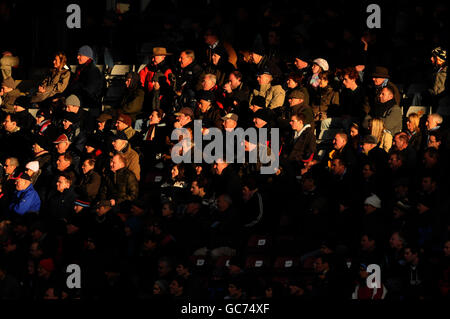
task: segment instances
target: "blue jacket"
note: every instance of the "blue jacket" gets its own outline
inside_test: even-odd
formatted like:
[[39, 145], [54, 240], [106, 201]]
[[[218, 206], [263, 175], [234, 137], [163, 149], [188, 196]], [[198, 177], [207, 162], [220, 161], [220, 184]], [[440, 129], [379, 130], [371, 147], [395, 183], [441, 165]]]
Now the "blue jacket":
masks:
[[41, 204], [41, 201], [38, 194], [31, 183], [25, 190], [19, 191], [15, 191], [15, 197], [9, 207], [11, 211], [16, 213], [22, 215], [28, 212], [39, 212]]

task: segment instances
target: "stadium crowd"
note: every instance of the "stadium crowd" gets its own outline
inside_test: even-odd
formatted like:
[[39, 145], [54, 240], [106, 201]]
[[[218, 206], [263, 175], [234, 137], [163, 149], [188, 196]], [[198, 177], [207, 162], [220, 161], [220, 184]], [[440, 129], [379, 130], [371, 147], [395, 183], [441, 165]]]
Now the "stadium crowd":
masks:
[[[352, 53], [353, 60], [335, 67], [322, 55], [313, 56], [301, 49], [288, 58], [278, 50], [276, 29], [268, 31], [269, 41], [240, 48], [223, 40], [215, 27], [204, 28], [203, 42], [173, 53], [166, 46], [155, 46], [142, 70], [127, 73], [123, 79], [124, 93], [116, 107], [105, 106], [106, 78], [96, 66], [94, 50], [88, 44], [67, 55], [77, 55], [78, 65], [74, 73], [69, 69], [66, 52], [57, 52], [53, 57], [53, 66], [35, 89], [21, 93], [14, 78], [14, 52], [2, 53], [0, 160], [0, 299], [94, 299], [127, 298], [188, 300], [194, 298], [214, 300], [280, 298], [307, 300], [316, 298], [413, 300], [449, 297], [450, 278], [449, 195], [449, 118], [448, 59], [445, 47], [430, 47], [429, 60], [431, 67], [429, 86], [419, 94], [427, 111], [408, 112], [404, 93], [385, 65], [372, 63], [374, 41], [372, 33], [364, 33]], [[186, 128], [194, 142], [194, 120], [202, 120], [201, 135], [207, 137], [214, 126], [227, 135], [239, 128], [278, 129], [278, 148], [273, 147], [272, 139], [255, 144], [248, 140], [241, 147], [246, 157], [243, 164], [221, 157], [213, 163], [174, 163], [172, 157], [179, 141], [170, 139], [173, 129]], [[252, 152], [279, 158], [279, 166], [270, 174], [259, 173], [266, 161], [249, 162]], [[69, 289], [66, 284], [68, 264], [81, 266], [81, 288]], [[376, 288], [367, 287], [368, 267], [373, 264], [381, 266], [381, 285]], [[193, 150], [183, 148], [176, 151], [185, 155]]]

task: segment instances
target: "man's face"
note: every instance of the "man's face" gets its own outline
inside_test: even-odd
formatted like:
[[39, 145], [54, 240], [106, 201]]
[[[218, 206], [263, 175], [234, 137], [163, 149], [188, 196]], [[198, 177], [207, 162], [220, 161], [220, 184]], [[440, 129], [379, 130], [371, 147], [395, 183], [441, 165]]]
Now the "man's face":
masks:
[[158, 124], [161, 120], [157, 111], [153, 111], [149, 117], [150, 123], [151, 124]]
[[375, 144], [367, 143], [363, 143], [362, 146], [363, 150], [365, 154], [368, 154], [369, 151], [373, 149], [376, 145]]
[[368, 166], [367, 164], [363, 166], [362, 173], [363, 177], [366, 179], [370, 178], [374, 173], [371, 169], [369, 164]]
[[11, 162], [10, 159], [6, 159], [5, 164], [5, 173], [10, 175], [14, 173], [14, 171], [16, 168], [16, 166], [12, 165], [11, 166]]
[[219, 196], [217, 200], [217, 205], [219, 212], [223, 212], [227, 210], [228, 209], [230, 205], [229, 202], [224, 199], [224, 196]]
[[324, 271], [326, 268], [326, 264], [323, 263], [322, 258], [321, 259], [320, 257], [316, 259], [313, 264], [314, 270], [316, 273], [320, 273]]
[[79, 107], [80, 106], [70, 105], [66, 105], [66, 111], [69, 112], [74, 113], [78, 113]]
[[215, 84], [212, 80], [210, 76], [205, 76], [203, 80], [202, 81], [202, 86], [203, 90], [208, 91], [212, 89], [215, 85]]
[[112, 142], [112, 144], [113, 146], [116, 151], [121, 151], [125, 146], [128, 142], [125, 140], [117, 139]]
[[383, 88], [380, 93], [380, 97], [379, 95], [380, 101], [382, 103], [384, 103], [389, 101], [392, 100], [393, 96], [393, 95], [387, 88]]
[[404, 258], [407, 263], [409, 263], [413, 262], [415, 258], [417, 255], [412, 253], [410, 248], [406, 248], [404, 252]]
[[297, 68], [298, 69], [302, 69], [307, 67], [308, 65], [308, 63], [304, 61], [299, 58], [295, 58], [295, 59], [294, 63]]
[[176, 117], [177, 120], [181, 126], [183, 126], [190, 122], [191, 120], [190, 121], [190, 116], [186, 116], [186, 115], [182, 113]]
[[17, 178], [15, 185], [16, 183], [16, 190], [19, 191], [25, 190], [30, 184], [30, 181], [24, 180], [26, 179], [19, 178], [18, 180]]
[[396, 148], [401, 151], [402, 150], [406, 148], [407, 146], [407, 145], [398, 135], [394, 137], [394, 141], [393, 143]]
[[173, 295], [177, 295], [181, 292], [179, 291], [183, 288], [181, 288], [176, 280], [174, 280], [170, 283], [169, 287], [170, 289], [170, 293]]
[[38, 259], [40, 258], [42, 254], [42, 250], [38, 248], [40, 247], [39, 246], [37, 242], [33, 242], [30, 247], [30, 254], [34, 259]]
[[90, 58], [86, 56], [79, 54], [77, 56], [78, 63], [81, 65], [84, 64], [88, 61], [89, 61]]
[[156, 55], [151, 58], [153, 59], [151, 59], [153, 64], [155, 65], [159, 64], [163, 61], [164, 61], [166, 56], [162, 55]]
[[191, 187], [191, 191], [192, 195], [195, 195], [196, 196], [200, 194], [200, 187], [199, 189], [198, 185], [196, 181], [193, 181]]
[[56, 185], [57, 187], [57, 191], [62, 193], [64, 190], [69, 188], [70, 187], [70, 183], [69, 182], [64, 176], [60, 176], [57, 181]]
[[90, 165], [88, 160], [87, 160], [83, 162], [82, 166], [82, 170], [84, 174], [85, 174], [92, 170], [94, 167]]
[[69, 142], [59, 142], [61, 143], [57, 143], [55, 147], [56, 147], [58, 153], [61, 154], [65, 153], [67, 150], [70, 144]]
[[70, 129], [69, 128], [72, 124], [71, 122], [65, 119], [64, 119], [62, 123], [63, 125], [64, 130]]
[[254, 64], [258, 64], [261, 61], [262, 57], [262, 56], [253, 52], [250, 54], [251, 60], [251, 62], [252, 60]]
[[353, 87], [355, 83], [355, 79], [350, 79], [348, 75], [345, 75], [343, 79], [343, 83], [345, 87], [349, 89]]
[[254, 123], [256, 128], [260, 128], [264, 127], [267, 123], [267, 122], [257, 117], [256, 116], [253, 120]]
[[185, 52], [181, 52], [179, 60], [181, 68], [185, 68], [186, 67], [192, 63], [192, 58], [188, 56], [187, 56]]
[[11, 122], [11, 117], [8, 115], [7, 115], [3, 123], [5, 131], [11, 132], [15, 129], [16, 125], [16, 122]]
[[376, 85], [374, 86], [378, 86], [382, 85], [383, 81], [384, 83], [385, 78], [379, 78], [373, 77], [372, 79], [374, 84]]
[[111, 160], [110, 163], [110, 167], [112, 172], [115, 172], [125, 166], [124, 165], [118, 156], [114, 156]]
[[370, 250], [370, 249], [374, 248], [375, 241], [374, 240], [370, 240], [367, 236], [363, 236], [360, 242], [361, 250], [366, 251]]
[[396, 169], [400, 167], [401, 166], [401, 162], [398, 158], [396, 154], [392, 154], [389, 158], [388, 163], [390, 168], [392, 169]]
[[427, 193], [433, 191], [433, 184], [434, 184], [431, 178], [429, 177], [424, 177], [422, 180], [421, 187], [422, 185], [422, 190]]
[[303, 127], [303, 122], [296, 117], [297, 116], [292, 116], [290, 122], [291, 128], [295, 131], [300, 131]]
[[57, 168], [59, 171], [63, 171], [69, 167], [70, 165], [70, 161], [68, 161], [65, 159], [63, 155], [62, 155], [60, 156], [59, 156], [56, 162], [57, 166]]
[[346, 145], [346, 141], [345, 140], [342, 136], [338, 135], [337, 134], [333, 140], [333, 145], [336, 150], [340, 150]]
[[237, 127], [237, 122], [232, 119], [226, 119], [223, 123], [224, 129], [227, 131], [231, 131]]
[[229, 76], [229, 80], [231, 84], [231, 87], [232, 89], [236, 89], [241, 83], [241, 82], [234, 74], [230, 74]]
[[215, 174], [221, 175], [223, 170], [229, 165], [225, 162], [221, 161], [216, 161], [218, 162], [214, 163], [213, 167], [215, 172], [217, 173]]
[[390, 242], [390, 247], [398, 250], [402, 248], [403, 246], [403, 241], [402, 241], [397, 233], [394, 233], [390, 238], [389, 244]]
[[127, 124], [119, 120], [117, 120], [115, 124], [115, 125], [117, 129], [117, 130], [122, 131], [126, 129], [127, 128]]
[[332, 161], [331, 166], [331, 171], [333, 175], [341, 175], [343, 174], [345, 170], [345, 166], [340, 163], [340, 160], [336, 160], [336, 159]]
[[257, 80], [259, 84], [259, 85], [263, 85], [270, 84], [270, 83], [272, 79], [272, 77], [270, 75], [266, 74], [262, 74], [257, 76]]

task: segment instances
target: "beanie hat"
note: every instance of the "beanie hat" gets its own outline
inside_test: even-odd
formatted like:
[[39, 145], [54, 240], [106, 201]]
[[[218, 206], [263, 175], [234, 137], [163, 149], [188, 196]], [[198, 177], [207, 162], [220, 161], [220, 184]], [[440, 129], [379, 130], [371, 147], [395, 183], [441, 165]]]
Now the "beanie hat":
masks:
[[121, 114], [118, 118], [117, 120], [122, 122], [126, 124], [127, 126], [131, 126], [132, 124], [132, 120], [130, 116], [125, 114]]
[[83, 45], [85, 46], [80, 47], [78, 51], [78, 54], [81, 55], [88, 57], [92, 59], [94, 59], [94, 54], [92, 48], [87, 45]]
[[65, 104], [68, 105], [76, 106], [80, 107], [81, 103], [79, 99], [76, 95], [72, 94], [73, 95], [69, 95], [66, 99]]
[[26, 164], [26, 168], [32, 170], [33, 172], [37, 172], [39, 169], [39, 162], [37, 161], [32, 161]]
[[371, 196], [367, 197], [364, 203], [372, 206], [376, 208], [381, 208], [381, 201], [379, 197], [377, 195], [373, 194]]
[[54, 263], [52, 258], [45, 258], [47, 259], [42, 259], [39, 263], [40, 266], [46, 270], [46, 271], [51, 272], [55, 269]]
[[319, 66], [324, 70], [322, 71], [328, 71], [329, 69], [329, 67], [328, 63], [325, 59], [321, 58], [318, 58], [314, 60], [313, 63], [317, 64]]
[[270, 115], [267, 109], [260, 109], [254, 113], [254, 118], [258, 118], [268, 123], [270, 122]]

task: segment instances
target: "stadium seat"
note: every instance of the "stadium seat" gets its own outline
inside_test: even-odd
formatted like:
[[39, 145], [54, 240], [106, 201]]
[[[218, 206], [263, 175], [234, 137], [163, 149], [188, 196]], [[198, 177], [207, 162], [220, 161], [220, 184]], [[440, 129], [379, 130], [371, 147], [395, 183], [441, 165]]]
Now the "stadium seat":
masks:
[[270, 259], [268, 256], [258, 255], [250, 255], [246, 257], [245, 262], [245, 269], [250, 272], [257, 273], [263, 273], [268, 272], [266, 271], [270, 269]]
[[252, 235], [249, 239], [247, 245], [247, 252], [250, 253], [258, 253], [269, 252], [272, 247], [272, 237], [268, 235]]

